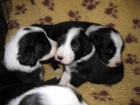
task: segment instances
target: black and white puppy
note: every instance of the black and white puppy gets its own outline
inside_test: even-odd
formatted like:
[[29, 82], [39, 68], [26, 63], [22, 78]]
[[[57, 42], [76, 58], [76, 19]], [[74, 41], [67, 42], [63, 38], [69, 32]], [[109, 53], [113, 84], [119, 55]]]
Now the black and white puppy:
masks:
[[99, 26], [95, 26], [96, 28], [96, 30], [92, 30], [93, 26], [90, 26], [86, 31], [86, 36], [87, 34], [92, 41], [95, 47], [96, 51], [97, 52], [99, 57], [103, 64], [104, 63], [107, 67], [111, 68], [114, 68], [121, 65], [122, 63], [122, 61], [121, 54], [124, 47], [123, 39], [121, 37], [119, 33], [119, 32], [112, 28], [108, 28], [104, 27], [97, 25]]
[[4, 54], [0, 62], [0, 88], [2, 87], [11, 85], [15, 83], [33, 83], [37, 84], [42, 82], [40, 81], [43, 81], [42, 72], [43, 74], [43, 67], [40, 61], [43, 61], [53, 57], [55, 53], [57, 45], [54, 41], [47, 37], [47, 34], [42, 28], [30, 26], [28, 27], [23, 27], [19, 29], [15, 35], [10, 38], [9, 42], [6, 44]]
[[[59, 37], [57, 41], [58, 43], [58, 48], [55, 57], [56, 60], [61, 63], [64, 64], [64, 70], [63, 74], [59, 83], [61, 85], [65, 85], [70, 87], [74, 87], [72, 85], [76, 86], [73, 82], [71, 86], [71, 81], [75, 80], [75, 76], [72, 74], [76, 74], [75, 73], [80, 76], [84, 76], [82, 77], [85, 78], [85, 81], [87, 81], [86, 77], [89, 71], [85, 69], [87, 69], [88, 68], [83, 68], [84, 70], [82, 75], [80, 74], [81, 72], [81, 68], [85, 66], [83, 65], [78, 66], [80, 65], [78, 64], [86, 62], [94, 55], [95, 51], [95, 49], [92, 42], [89, 39], [84, 32], [85, 31], [81, 28], [77, 27], [72, 27], [65, 30], [66, 29], [64, 29]], [[80, 77], [77, 81], [80, 79], [81, 79]], [[83, 80], [79, 80], [82, 81], [84, 81]], [[89, 69], [91, 72], [90, 68]]]
[[[1, 105], [87, 105], [82, 98], [82, 96], [72, 89], [67, 87], [57, 86], [41, 86], [36, 88], [35, 88], [28, 91], [10, 100], [9, 100], [7, 104], [2, 104], [1, 102]], [[1, 98], [0, 100], [3, 102], [3, 101]]]
[[[123, 41], [120, 35], [116, 30], [111, 28], [107, 28], [99, 24], [95, 24], [86, 22], [63, 22], [57, 24], [53, 26], [49, 32], [49, 37], [53, 40], [57, 41], [58, 43], [58, 49], [55, 56], [55, 59], [63, 64], [64, 64], [64, 72], [59, 83], [60, 85], [64, 85], [71, 86], [71, 84], [77, 87], [78, 86], [87, 81], [94, 83], [101, 84], [107, 84], [111, 85], [116, 83], [122, 80], [124, 74], [123, 68], [123, 64], [121, 58], [121, 53], [123, 45]], [[45, 26], [41, 26], [45, 31]]]

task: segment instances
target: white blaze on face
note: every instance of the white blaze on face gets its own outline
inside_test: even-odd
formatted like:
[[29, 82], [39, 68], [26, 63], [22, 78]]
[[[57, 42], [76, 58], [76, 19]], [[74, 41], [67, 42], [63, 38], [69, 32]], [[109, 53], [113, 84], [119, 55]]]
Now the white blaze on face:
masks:
[[123, 45], [123, 41], [119, 33], [111, 32], [111, 38], [113, 41], [115, 45], [116, 49], [116, 51], [113, 57], [112, 58], [111, 60], [110, 58], [108, 65], [107, 66], [111, 67], [115, 67], [119, 65], [119, 63], [120, 65], [122, 61], [121, 58], [121, 50]]
[[71, 42], [78, 34], [79, 36], [79, 30], [80, 32], [81, 28], [74, 28], [74, 27], [70, 29], [69, 28], [68, 33], [65, 34], [67, 34], [66, 37], [65, 42], [61, 45], [58, 47], [55, 57], [56, 60], [64, 64], [68, 64], [72, 63], [75, 58], [75, 54], [71, 48]]

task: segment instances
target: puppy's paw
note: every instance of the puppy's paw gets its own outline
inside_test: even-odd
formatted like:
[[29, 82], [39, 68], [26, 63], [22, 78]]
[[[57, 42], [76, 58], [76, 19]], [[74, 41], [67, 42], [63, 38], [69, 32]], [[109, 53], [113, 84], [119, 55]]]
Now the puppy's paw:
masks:
[[55, 77], [51, 79], [46, 81], [45, 82], [46, 85], [57, 85], [59, 83], [60, 79], [60, 77]]
[[75, 73], [73, 73], [72, 78], [70, 82], [70, 84], [71, 84], [76, 87], [79, 87], [80, 86], [87, 81], [86, 77], [84, 75], [80, 75]]

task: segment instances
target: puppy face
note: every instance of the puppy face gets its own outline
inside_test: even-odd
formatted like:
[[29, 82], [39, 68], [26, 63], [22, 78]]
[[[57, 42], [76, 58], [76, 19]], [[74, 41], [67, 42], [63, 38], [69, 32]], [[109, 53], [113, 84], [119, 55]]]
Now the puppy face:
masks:
[[114, 33], [112, 30], [111, 34], [111, 38], [113, 41], [115, 48], [112, 48], [110, 51], [108, 48], [108, 50], [110, 53], [114, 51], [114, 49], [116, 49], [113, 56], [109, 61], [108, 65], [107, 66], [111, 67], [115, 67], [120, 65], [122, 62], [121, 54], [122, 52], [123, 45], [123, 41], [119, 33], [118, 33], [114, 31]]
[[97, 52], [101, 60], [101, 62], [102, 62], [107, 65], [107, 66], [112, 68], [113, 67], [119, 66], [121, 63], [122, 62], [121, 57], [121, 53], [123, 45], [123, 41], [120, 35], [116, 30], [109, 28], [102, 28], [94, 32], [90, 33], [89, 37], [91, 38], [95, 46]]
[[85, 56], [87, 52], [86, 51], [88, 45], [88, 43], [90, 47], [91, 44], [89, 44], [88, 39], [88, 38], [85, 34], [81, 28], [73, 28], [75, 27], [71, 28], [58, 39], [58, 47], [55, 57], [56, 60], [64, 64], [69, 64], [76, 60], [78, 60], [84, 56]]
[[46, 35], [46, 34], [41, 28], [35, 27], [31, 26], [33, 27], [25, 27], [21, 28], [17, 31], [16, 35], [12, 37], [10, 41], [8, 42], [5, 48], [5, 51], [4, 62], [7, 68], [11, 70], [19, 70], [23, 71], [30, 72], [36, 68], [40, 67], [41, 66], [39, 62], [39, 61], [46, 60], [54, 56], [56, 49], [56, 43], [49, 39]]

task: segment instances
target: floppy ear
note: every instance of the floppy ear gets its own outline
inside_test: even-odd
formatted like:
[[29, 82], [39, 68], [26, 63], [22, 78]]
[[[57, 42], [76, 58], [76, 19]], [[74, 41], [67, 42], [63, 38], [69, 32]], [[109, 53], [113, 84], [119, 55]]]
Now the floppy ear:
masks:
[[90, 52], [91, 52], [92, 48], [92, 46], [93, 46], [91, 41], [87, 35], [85, 34], [81, 35], [82, 37], [82, 42], [84, 47], [84, 51], [83, 54], [86, 55]]
[[42, 28], [46, 33], [48, 33], [52, 25], [48, 25], [38, 24], [33, 24], [30, 26], [34, 26]]
[[33, 49], [28, 47], [29, 48], [26, 48], [22, 50], [18, 53], [18, 59], [20, 63], [20, 64], [28, 66], [35, 66], [37, 62], [37, 58], [35, 56], [34, 50]]
[[91, 33], [91, 35], [89, 37], [92, 42], [95, 46], [99, 44], [102, 40], [102, 36], [98, 34], [95, 33]]

